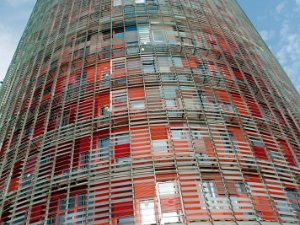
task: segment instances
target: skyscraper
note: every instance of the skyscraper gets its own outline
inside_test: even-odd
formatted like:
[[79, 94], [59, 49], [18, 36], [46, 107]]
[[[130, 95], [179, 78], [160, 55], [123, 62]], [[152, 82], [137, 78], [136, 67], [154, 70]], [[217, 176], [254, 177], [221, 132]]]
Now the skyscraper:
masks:
[[15, 55], [1, 90], [0, 99], [0, 206], [1, 224], [8, 225], [32, 224], [63, 225], [78, 224], [117, 225], [178, 224], [201, 225], [292, 225], [300, 223], [299, 168], [300, 152], [299, 97], [289, 80], [247, 18], [234, 0], [38, 0]]

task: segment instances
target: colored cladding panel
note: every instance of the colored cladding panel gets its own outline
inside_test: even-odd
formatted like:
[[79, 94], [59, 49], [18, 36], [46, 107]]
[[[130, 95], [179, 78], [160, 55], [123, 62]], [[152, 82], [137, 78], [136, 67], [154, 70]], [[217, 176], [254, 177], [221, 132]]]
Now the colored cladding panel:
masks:
[[73, 224], [122, 225], [173, 224], [234, 225], [291, 225], [300, 223], [299, 169], [300, 151], [299, 98], [286, 76], [235, 1], [231, 0], [74, 0], [38, 0], [0, 93], [0, 223], [5, 225], [30, 224], [65, 225]]

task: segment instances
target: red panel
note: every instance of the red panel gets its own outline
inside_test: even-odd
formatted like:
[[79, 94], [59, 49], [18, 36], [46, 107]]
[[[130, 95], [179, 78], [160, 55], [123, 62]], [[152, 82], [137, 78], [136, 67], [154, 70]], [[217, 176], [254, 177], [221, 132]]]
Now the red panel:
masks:
[[168, 135], [166, 126], [151, 126], [150, 129], [152, 141], [153, 140], [168, 139]]
[[18, 189], [19, 185], [20, 178], [18, 177], [16, 178], [11, 179], [11, 181], [9, 187], [8, 192], [16, 191]]
[[115, 154], [115, 158], [126, 157], [130, 155], [130, 144], [124, 144], [120, 145], [116, 145], [114, 148]]
[[280, 140], [282, 139], [278, 140], [280, 144], [281, 148], [283, 151], [290, 165], [295, 166], [296, 166], [292, 153], [285, 140]]
[[126, 217], [133, 216], [133, 202], [131, 201], [126, 201], [128, 202], [114, 203], [113, 206], [113, 217], [119, 218], [122, 217]]
[[268, 160], [268, 158], [264, 148], [262, 147], [251, 145], [253, 146], [251, 146], [255, 157], [256, 156], [258, 159], [263, 160]]
[[145, 96], [144, 91], [144, 87], [139, 87], [137, 88], [130, 88], [128, 94], [129, 99], [140, 98], [144, 98]]

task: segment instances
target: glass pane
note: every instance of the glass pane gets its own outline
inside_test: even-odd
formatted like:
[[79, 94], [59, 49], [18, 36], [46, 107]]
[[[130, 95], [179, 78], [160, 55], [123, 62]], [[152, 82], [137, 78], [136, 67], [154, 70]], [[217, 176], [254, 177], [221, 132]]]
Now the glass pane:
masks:
[[167, 152], [168, 150], [168, 144], [166, 140], [153, 140], [152, 142], [152, 146], [153, 152]]
[[155, 213], [154, 205], [154, 201], [152, 200], [149, 200], [145, 201], [141, 201], [140, 204], [141, 223], [142, 224], [156, 224]]
[[175, 223], [179, 222], [179, 216], [177, 212], [170, 212], [166, 213], [162, 213], [161, 224], [170, 223]]
[[176, 192], [176, 187], [174, 182], [165, 182], [163, 183], [158, 183], [158, 191], [160, 196], [165, 195], [175, 194]]
[[141, 100], [142, 101], [132, 101], [131, 104], [132, 109], [144, 109], [145, 107], [145, 102]]

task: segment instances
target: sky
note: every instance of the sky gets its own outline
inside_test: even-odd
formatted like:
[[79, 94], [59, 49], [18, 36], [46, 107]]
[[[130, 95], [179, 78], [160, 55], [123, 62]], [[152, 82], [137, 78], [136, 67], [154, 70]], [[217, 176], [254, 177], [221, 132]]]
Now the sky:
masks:
[[[237, 0], [267, 44], [285, 70], [298, 91], [300, 94], [300, 9], [300, 0]], [[11, 60], [25, 27], [36, 0], [0, 0], [0, 81], [3, 80]]]

